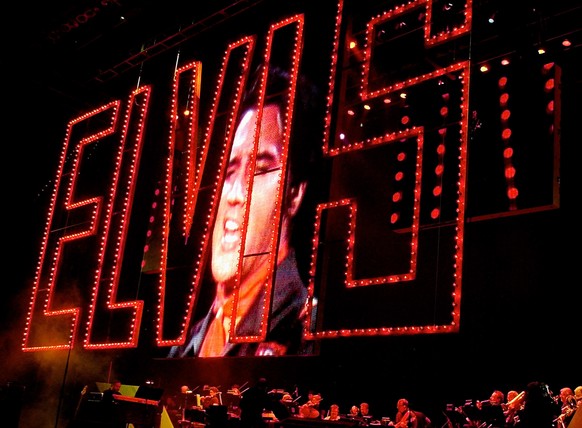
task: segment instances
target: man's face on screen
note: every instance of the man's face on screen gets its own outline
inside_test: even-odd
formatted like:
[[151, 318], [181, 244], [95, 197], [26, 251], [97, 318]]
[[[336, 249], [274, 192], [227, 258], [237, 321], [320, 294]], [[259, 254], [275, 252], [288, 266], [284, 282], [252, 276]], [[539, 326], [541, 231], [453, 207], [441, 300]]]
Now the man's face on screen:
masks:
[[[244, 254], [253, 254], [243, 261], [241, 282], [267, 263], [271, 244], [277, 201], [279, 181], [281, 176], [283, 127], [279, 107], [275, 105], [266, 105], [263, 110], [252, 195], [248, 200], [246, 194], [249, 182], [252, 178], [250, 169], [251, 157], [254, 145], [254, 130], [258, 113], [253, 109], [245, 112], [236, 130], [224, 184], [220, 198], [218, 211], [212, 238], [212, 272], [215, 280], [220, 283], [227, 283], [236, 277], [237, 270], [238, 254], [243, 234], [243, 221], [246, 203], [250, 200], [250, 207]], [[281, 234], [281, 245], [287, 245], [286, 230], [288, 220], [284, 219]]]

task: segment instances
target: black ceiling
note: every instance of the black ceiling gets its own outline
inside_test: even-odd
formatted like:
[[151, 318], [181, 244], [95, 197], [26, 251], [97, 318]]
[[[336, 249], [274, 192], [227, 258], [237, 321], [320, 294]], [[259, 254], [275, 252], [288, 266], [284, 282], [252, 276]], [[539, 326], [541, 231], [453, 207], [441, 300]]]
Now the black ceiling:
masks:
[[[16, 11], [12, 16], [15, 22], [4, 28], [6, 44], [13, 48], [19, 71], [31, 67], [29, 79], [40, 87], [45, 86], [64, 96], [78, 92], [79, 85], [91, 84], [113, 78], [159, 52], [179, 44], [191, 36], [226, 21], [238, 13], [268, 0], [243, 0], [233, 1], [221, 0], [199, 1], [167, 0], [87, 0], [77, 1], [68, 0], [57, 2], [43, 2], [33, 5], [24, 1], [15, 5]], [[489, 46], [481, 51], [481, 55], [500, 50], [508, 38], [521, 38], [524, 44], [552, 41], [560, 42], [565, 37], [571, 37], [576, 49], [581, 43], [580, 30], [582, 19], [580, 2], [573, 0], [539, 0], [524, 2], [516, 0], [473, 0], [474, 32], [473, 42]], [[497, 21], [495, 26], [487, 26], [486, 17], [495, 14]], [[388, 7], [402, 2], [386, 1]], [[442, 0], [434, 0], [434, 4], [444, 3]]]
[[185, 40], [185, 33], [194, 34], [217, 24], [262, 1], [256, 0], [187, 2], [178, 0], [146, 0], [94, 0], [45, 2], [33, 5], [22, 3], [15, 5], [15, 25], [3, 29], [10, 55], [10, 63], [16, 65], [10, 71], [25, 84], [44, 92], [73, 101], [83, 90], [98, 88], [99, 83], [115, 77], [146, 59]]

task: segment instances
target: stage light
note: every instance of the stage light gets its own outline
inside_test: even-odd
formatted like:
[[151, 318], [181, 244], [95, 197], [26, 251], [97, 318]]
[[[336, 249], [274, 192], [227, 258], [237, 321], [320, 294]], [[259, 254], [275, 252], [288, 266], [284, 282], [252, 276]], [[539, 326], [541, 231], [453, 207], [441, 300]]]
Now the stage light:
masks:
[[565, 47], [570, 47], [572, 44], [570, 40], [569, 39], [565, 39], [562, 41], [562, 45]]
[[486, 64], [482, 64], [484, 65], [481, 65], [479, 69], [480, 69], [480, 71], [484, 73], [489, 71], [489, 66]]
[[495, 21], [495, 13], [494, 13], [488, 18], [488, 22], [491, 24], [493, 24]]
[[544, 88], [546, 92], [552, 91], [554, 89], [555, 83], [554, 79], [552, 77], [545, 82]]
[[545, 48], [541, 47], [539, 47], [537, 51], [539, 55], [545, 54], [546, 52]]
[[518, 189], [515, 187], [510, 187], [507, 192], [507, 195], [510, 200], [514, 200], [518, 197], [519, 193]]
[[376, 35], [376, 39], [378, 42], [382, 42], [386, 40], [388, 36], [387, 35], [385, 30], [382, 29], [378, 31]]
[[508, 58], [504, 58], [501, 60], [501, 64], [504, 66], [509, 65], [510, 62]]

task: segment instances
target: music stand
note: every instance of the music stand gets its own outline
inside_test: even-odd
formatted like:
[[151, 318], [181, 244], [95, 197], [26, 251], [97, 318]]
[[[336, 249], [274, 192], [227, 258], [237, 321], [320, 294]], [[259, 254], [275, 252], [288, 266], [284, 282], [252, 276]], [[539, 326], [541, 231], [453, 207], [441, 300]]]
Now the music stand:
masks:
[[207, 426], [211, 427], [215, 427], [222, 428], [226, 426], [228, 419], [227, 407], [223, 405], [210, 405], [206, 410], [207, 422]]
[[184, 410], [184, 416], [186, 420], [192, 422], [196, 422], [204, 424], [206, 423], [206, 412], [200, 409], [188, 408]]
[[156, 401], [160, 401], [163, 395], [163, 388], [157, 388], [147, 384], [139, 386], [134, 398], [139, 398]]
[[454, 427], [462, 427], [467, 421], [468, 417], [461, 408], [455, 408], [453, 404], [447, 404], [446, 409], [443, 413], [447, 420], [442, 428], [448, 425], [449, 421]]
[[472, 400], [467, 400], [463, 406], [461, 406], [461, 414], [465, 416], [469, 423], [475, 422], [481, 420], [481, 413], [480, 409], [476, 406], [476, 401]]

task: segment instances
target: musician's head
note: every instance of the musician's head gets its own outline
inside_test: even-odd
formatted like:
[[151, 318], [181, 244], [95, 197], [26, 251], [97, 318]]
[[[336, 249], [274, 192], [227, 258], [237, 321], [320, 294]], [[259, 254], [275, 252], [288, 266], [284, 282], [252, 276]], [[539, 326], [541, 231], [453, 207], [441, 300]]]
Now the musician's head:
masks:
[[319, 394], [313, 394], [311, 398], [311, 402], [316, 405], [319, 404], [322, 400], [322, 396]]
[[366, 402], [362, 402], [360, 405], [360, 412], [362, 416], [367, 416], [369, 413], [369, 404]]
[[490, 399], [490, 404], [495, 405], [500, 405], [504, 402], [505, 396], [503, 392], [499, 390], [494, 390], [491, 395], [489, 401]]
[[507, 392], [507, 402], [509, 402], [516, 398], [519, 394], [518, 391], [514, 390], [511, 390]]
[[407, 399], [403, 398], [402, 398], [397, 401], [397, 408], [398, 412], [402, 413], [406, 412], [409, 408], [409, 404]]

